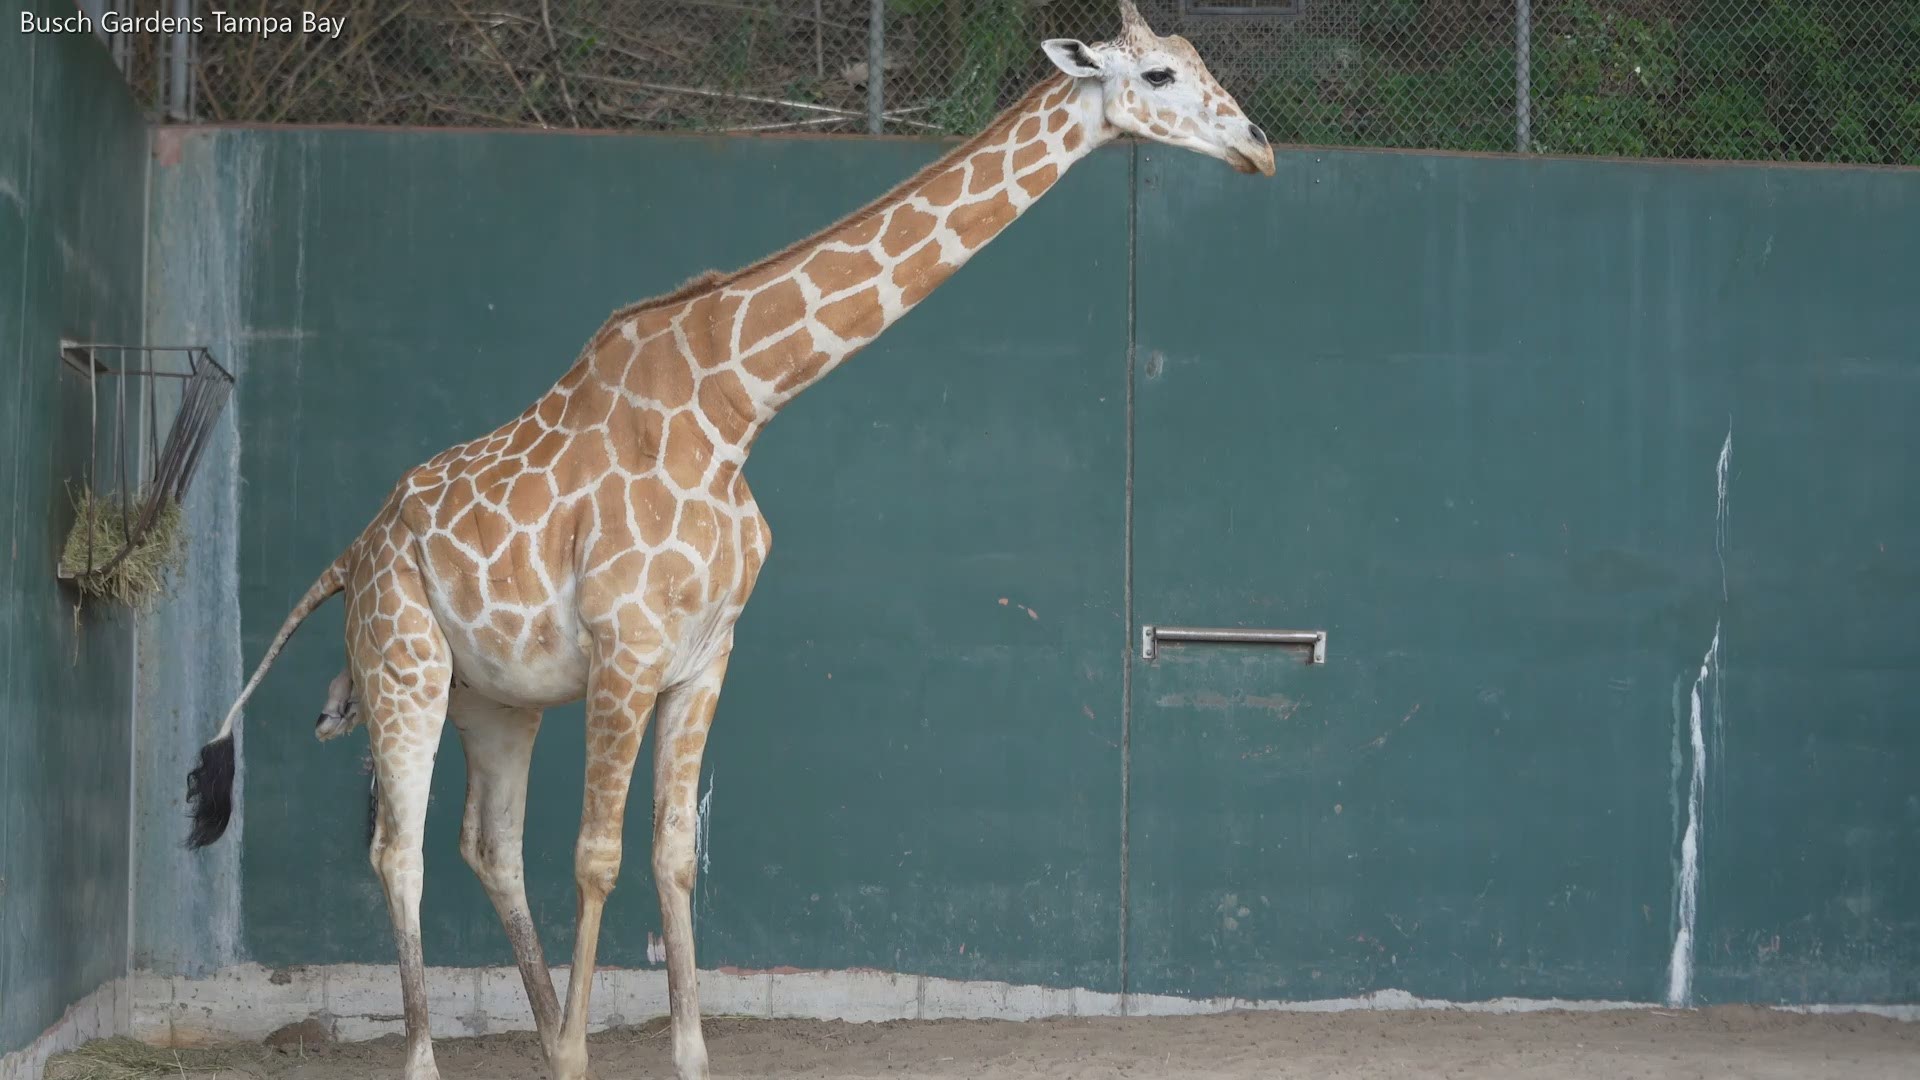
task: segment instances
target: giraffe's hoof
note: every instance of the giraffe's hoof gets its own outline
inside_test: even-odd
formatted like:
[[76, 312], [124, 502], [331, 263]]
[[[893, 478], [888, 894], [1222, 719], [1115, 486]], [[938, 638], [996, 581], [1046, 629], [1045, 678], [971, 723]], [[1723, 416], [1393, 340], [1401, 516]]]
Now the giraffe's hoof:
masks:
[[709, 1068], [707, 1055], [704, 1046], [689, 1051], [676, 1054], [676, 1070], [677, 1080], [709, 1080]]

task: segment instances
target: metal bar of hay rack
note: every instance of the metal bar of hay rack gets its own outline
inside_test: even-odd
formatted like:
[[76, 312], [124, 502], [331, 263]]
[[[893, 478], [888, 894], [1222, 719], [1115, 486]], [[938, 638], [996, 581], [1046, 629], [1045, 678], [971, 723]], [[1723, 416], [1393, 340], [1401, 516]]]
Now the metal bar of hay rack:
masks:
[[[180, 509], [207, 444], [230, 397], [234, 379], [205, 346], [141, 346], [98, 343], [64, 343], [62, 363], [87, 381], [90, 416], [88, 461], [83, 490], [75, 498], [77, 519], [59, 558], [57, 577], [73, 583], [83, 594], [137, 605], [156, 596], [160, 581], [184, 551]], [[114, 378], [111, 462], [114, 483], [111, 493], [100, 492], [100, 382], [102, 376]], [[138, 434], [130, 435], [139, 419], [140, 405], [128, 406], [129, 384], [144, 395], [147, 448], [145, 469], [130, 465], [130, 457], [138, 448]], [[178, 391], [163, 441], [160, 434], [162, 388], [177, 381]], [[108, 366], [101, 354], [115, 357], [119, 366]], [[137, 485], [129, 482], [137, 470], [144, 473]]]

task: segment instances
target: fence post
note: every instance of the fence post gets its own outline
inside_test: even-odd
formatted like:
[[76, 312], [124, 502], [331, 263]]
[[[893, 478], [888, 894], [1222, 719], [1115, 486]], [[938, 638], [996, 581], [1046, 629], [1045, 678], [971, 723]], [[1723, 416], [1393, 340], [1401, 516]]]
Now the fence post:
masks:
[[192, 34], [188, 28], [194, 11], [193, 0], [174, 0], [173, 15], [179, 22], [173, 35], [169, 60], [168, 91], [166, 112], [169, 118], [177, 122], [188, 121], [189, 67], [189, 53]]
[[867, 67], [867, 121], [869, 134], [881, 134], [883, 125], [884, 0], [871, 0], [869, 23]]
[[1531, 11], [1530, 0], [1517, 0], [1516, 19], [1516, 153], [1531, 153], [1530, 78]]

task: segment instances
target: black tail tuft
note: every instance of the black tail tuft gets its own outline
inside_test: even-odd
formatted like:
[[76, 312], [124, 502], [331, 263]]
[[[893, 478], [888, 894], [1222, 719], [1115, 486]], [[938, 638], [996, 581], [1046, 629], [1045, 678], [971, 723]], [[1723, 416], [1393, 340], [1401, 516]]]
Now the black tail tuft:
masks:
[[202, 746], [198, 766], [190, 772], [188, 779], [188, 799], [192, 815], [192, 825], [187, 843], [190, 848], [202, 848], [218, 840], [227, 829], [231, 816], [233, 787], [235, 776], [235, 747], [231, 736], [224, 736]]

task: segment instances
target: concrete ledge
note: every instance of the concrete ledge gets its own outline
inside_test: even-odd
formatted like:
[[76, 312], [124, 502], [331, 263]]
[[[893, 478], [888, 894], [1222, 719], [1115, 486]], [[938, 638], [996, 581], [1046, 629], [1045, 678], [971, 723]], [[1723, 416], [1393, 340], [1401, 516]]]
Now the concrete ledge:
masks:
[[[1091, 990], [964, 980], [866, 970], [780, 971], [711, 970], [699, 973], [705, 1015], [860, 1021], [908, 1019], [1035, 1019], [1066, 1016], [1168, 1016], [1244, 1011], [1442, 1010], [1493, 1013], [1662, 1009], [1654, 1002], [1505, 998], [1467, 1002], [1426, 999], [1392, 989], [1360, 997], [1297, 1001], [1111, 994]], [[155, 1045], [185, 1046], [257, 1040], [290, 1023], [317, 1018], [343, 1041], [361, 1041], [403, 1032], [397, 970], [383, 965], [306, 966], [279, 970], [243, 963], [202, 978], [141, 973], [105, 984], [71, 1008], [30, 1046], [0, 1058], [0, 1080], [40, 1080], [47, 1058], [89, 1041], [125, 1033]], [[532, 1030], [532, 1018], [516, 968], [429, 968], [428, 978], [434, 1035], [449, 1037]], [[665, 971], [657, 969], [602, 969], [597, 976], [591, 1019], [594, 1031], [642, 1022], [668, 1014]], [[1773, 1007], [1794, 1013], [1873, 1015], [1901, 1021], [1920, 1021], [1920, 1005], [1820, 1004]], [[551, 972], [557, 990], [564, 995], [569, 969], [560, 966]]]
[[1817, 1004], [1797, 1006], [1774, 1006], [1779, 1011], [1816, 1015], [1823, 1014], [1853, 1014], [1872, 1015], [1904, 1022], [1920, 1021], [1920, 1005], [1911, 1004], [1891, 1005], [1877, 1005], [1871, 1004], [1859, 1005]]
[[[1141, 994], [1122, 996], [1083, 989], [958, 980], [876, 971], [782, 971], [709, 970], [700, 972], [701, 998], [705, 1015], [860, 1021], [907, 1019], [1034, 1019], [1059, 1016], [1189, 1015], [1242, 1010], [1324, 1012], [1356, 1010], [1441, 1010], [1506, 1013], [1662, 1008], [1651, 1002], [1503, 998], [1469, 1003], [1424, 999], [1396, 989], [1344, 1000], [1280, 1001], [1230, 998], [1196, 999]], [[131, 1029], [136, 1038], [166, 1046], [258, 1039], [287, 1024], [317, 1017], [343, 1041], [365, 1040], [403, 1031], [397, 972], [392, 966], [348, 965], [278, 969], [239, 964], [204, 979], [137, 977]], [[516, 968], [428, 969], [433, 1031], [437, 1038], [532, 1030], [532, 1019]], [[593, 996], [590, 1024], [594, 1030], [642, 1022], [668, 1013], [665, 973], [658, 969], [601, 969]], [[1806, 1006], [1793, 1011], [1859, 1012], [1920, 1021], [1920, 1006]], [[560, 966], [551, 973], [558, 992], [564, 997], [569, 969]]]
[[80, 1001], [69, 1007], [59, 1020], [27, 1047], [0, 1057], [0, 1080], [40, 1080], [49, 1057], [94, 1040], [111, 1037], [128, 1031], [131, 993], [128, 979], [115, 979], [101, 986]]

